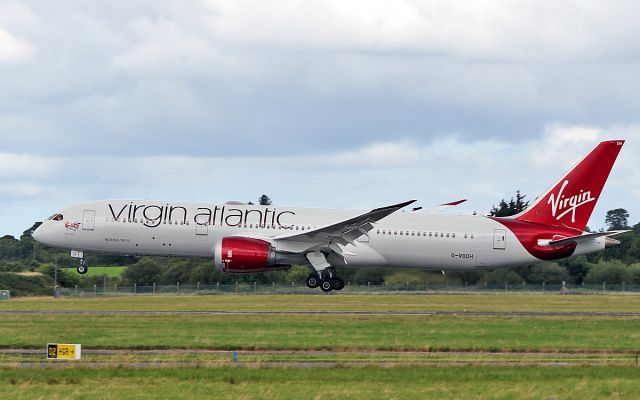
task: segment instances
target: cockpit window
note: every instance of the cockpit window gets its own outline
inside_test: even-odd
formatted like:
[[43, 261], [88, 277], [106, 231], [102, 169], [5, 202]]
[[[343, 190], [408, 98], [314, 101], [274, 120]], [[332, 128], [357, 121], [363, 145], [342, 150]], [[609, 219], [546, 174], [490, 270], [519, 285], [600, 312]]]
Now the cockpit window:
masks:
[[48, 218], [48, 220], [60, 221], [63, 220], [63, 215], [61, 214], [55, 214]]

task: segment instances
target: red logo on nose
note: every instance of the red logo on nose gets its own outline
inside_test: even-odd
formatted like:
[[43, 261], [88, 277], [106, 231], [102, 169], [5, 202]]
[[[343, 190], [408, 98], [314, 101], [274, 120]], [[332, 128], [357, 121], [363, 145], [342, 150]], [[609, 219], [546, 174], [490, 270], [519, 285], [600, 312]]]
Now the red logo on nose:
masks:
[[72, 222], [65, 222], [64, 227], [69, 230], [75, 231], [80, 228], [80, 223], [78, 222], [70, 223]]

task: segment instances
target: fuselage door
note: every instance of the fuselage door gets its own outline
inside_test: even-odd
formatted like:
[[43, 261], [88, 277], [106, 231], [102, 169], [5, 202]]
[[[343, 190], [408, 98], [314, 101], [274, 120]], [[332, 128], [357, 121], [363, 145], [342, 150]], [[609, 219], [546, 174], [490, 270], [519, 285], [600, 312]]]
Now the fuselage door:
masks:
[[95, 222], [95, 217], [96, 211], [94, 210], [84, 210], [83, 215], [82, 231], [83, 230], [88, 230], [92, 231], [94, 230]]
[[493, 245], [493, 249], [504, 250], [506, 249], [506, 230], [504, 229], [495, 229], [494, 232]]

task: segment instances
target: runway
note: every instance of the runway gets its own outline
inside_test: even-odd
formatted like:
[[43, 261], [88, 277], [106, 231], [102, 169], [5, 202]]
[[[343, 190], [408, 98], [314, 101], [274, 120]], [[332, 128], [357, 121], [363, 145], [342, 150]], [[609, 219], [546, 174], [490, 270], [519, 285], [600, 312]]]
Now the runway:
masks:
[[[589, 351], [577, 352], [537, 352], [433, 351], [418, 352], [414, 351], [341, 351], [271, 350], [238, 351], [199, 349], [165, 349], [143, 350], [115, 349], [83, 349], [83, 361], [48, 361], [44, 359], [46, 354], [44, 349], [0, 349], [0, 367], [27, 368], [115, 368], [119, 367], [142, 368], [217, 367], [231, 366], [242, 367], [262, 367], [329, 368], [341, 366], [356, 367], [375, 366], [379, 367], [478, 366], [537, 366], [552, 367], [575, 366], [638, 365], [638, 353]], [[199, 360], [159, 359], [163, 357], [205, 357]], [[126, 357], [122, 359], [107, 359], [116, 356]]]
[[483, 311], [344, 311], [306, 310], [302, 311], [296, 310], [283, 310], [279, 311], [273, 310], [183, 310], [179, 311], [151, 310], [0, 310], [0, 315], [40, 314], [83, 315], [201, 315], [205, 316], [230, 315], [318, 315], [341, 316], [443, 316], [470, 317], [640, 317], [640, 312], [589, 312], [571, 311], [565, 312], [543, 311], [511, 311], [505, 312]]

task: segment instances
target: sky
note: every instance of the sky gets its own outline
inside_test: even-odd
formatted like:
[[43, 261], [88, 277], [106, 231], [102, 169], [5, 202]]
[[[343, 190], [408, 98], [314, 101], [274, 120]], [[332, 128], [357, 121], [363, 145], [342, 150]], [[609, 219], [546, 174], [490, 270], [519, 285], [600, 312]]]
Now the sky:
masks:
[[543, 192], [602, 139], [627, 139], [589, 224], [592, 229], [603, 227], [607, 209], [626, 208], [632, 224], [640, 222], [640, 112], [640, 37], [637, 26], [640, 4], [634, 1], [433, 1], [385, 0], [173, 1], [153, 0], [94, 2], [81, 1], [0, 0], [0, 233], [18, 236], [33, 224], [68, 206], [90, 200], [119, 198], [219, 202], [231, 200], [254, 201], [265, 193], [278, 205], [357, 209], [369, 209], [411, 199], [426, 207], [463, 198], [470, 200], [448, 213], [487, 213], [494, 204], [520, 190], [530, 201]]

